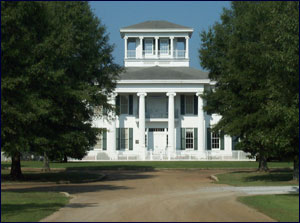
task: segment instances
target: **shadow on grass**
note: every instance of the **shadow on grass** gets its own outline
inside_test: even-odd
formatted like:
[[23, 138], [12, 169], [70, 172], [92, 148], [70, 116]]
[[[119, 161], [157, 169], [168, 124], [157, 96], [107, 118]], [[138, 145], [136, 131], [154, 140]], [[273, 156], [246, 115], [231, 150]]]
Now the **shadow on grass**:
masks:
[[[1, 177], [1, 182], [41, 182], [64, 183], [83, 183], [99, 181], [106, 180], [123, 180], [140, 179], [144, 179], [154, 177], [149, 174], [143, 174], [143, 172], [150, 172], [155, 170], [151, 169], [145, 170], [145, 169], [125, 171], [106, 171], [102, 170], [102, 171], [87, 169], [88, 170], [76, 169], [78, 170], [73, 169], [73, 170], [58, 171], [52, 172], [39, 172], [23, 171], [24, 179], [16, 181], [11, 180], [9, 172], [5, 173], [2, 172]], [[103, 175], [105, 175], [108, 177], [103, 178]]]
[[242, 173], [251, 173], [262, 174], [277, 173], [292, 173], [293, 171], [293, 169], [289, 168], [277, 168], [275, 169], [271, 169], [271, 170], [267, 172], [263, 172], [250, 170], [241, 170], [229, 172], [232, 173], [237, 173], [235, 174]]
[[86, 166], [70, 167], [66, 167], [66, 170], [128, 170], [145, 171], [154, 171], [155, 169], [155, 167], [151, 166], [147, 166], [133, 165], [129, 165], [123, 164], [125, 165], [117, 165], [97, 166]]
[[253, 176], [249, 176], [245, 177], [245, 180], [249, 182], [250, 181], [263, 181], [272, 182], [289, 181], [293, 180], [293, 176], [292, 173], [269, 173], [271, 174], [257, 175]]
[[[23, 214], [27, 212], [31, 212], [34, 208], [35, 209], [42, 211], [49, 211], [53, 212], [53, 211], [57, 210], [58, 207], [62, 207], [63, 205], [60, 203], [36, 204], [38, 203], [28, 203], [24, 204], [1, 204], [1, 211], [7, 215], [13, 215], [19, 213], [17, 212], [22, 212]], [[0, 220], [3, 221], [3, 219]]]
[[84, 185], [81, 184], [77, 185], [73, 185], [45, 186], [35, 186], [27, 188], [20, 188], [6, 189], [1, 191], [4, 192], [17, 192], [21, 193], [32, 192], [68, 192], [69, 194], [73, 194], [89, 192], [97, 192], [107, 190], [111, 191], [114, 190], [120, 190], [131, 189], [130, 187], [122, 186], [116, 186], [104, 184], [105, 185]]

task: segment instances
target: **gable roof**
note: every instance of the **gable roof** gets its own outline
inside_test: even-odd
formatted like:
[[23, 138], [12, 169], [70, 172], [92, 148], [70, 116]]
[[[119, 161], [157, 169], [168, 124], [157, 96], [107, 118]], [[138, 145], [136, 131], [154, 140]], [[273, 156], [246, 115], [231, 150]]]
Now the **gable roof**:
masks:
[[180, 25], [166, 21], [162, 20], [151, 20], [153, 21], [148, 21], [125, 27], [121, 28], [121, 30], [138, 30], [143, 29], [141, 30], [148, 29], [174, 29], [179, 30], [177, 29], [187, 30], [187, 29], [191, 30], [192, 28]]
[[126, 80], [200, 80], [209, 79], [208, 74], [208, 72], [206, 72], [192, 68], [188, 67], [166, 67], [155, 66], [151, 67], [129, 67], [125, 68], [125, 71], [120, 74], [120, 79], [121, 81]]

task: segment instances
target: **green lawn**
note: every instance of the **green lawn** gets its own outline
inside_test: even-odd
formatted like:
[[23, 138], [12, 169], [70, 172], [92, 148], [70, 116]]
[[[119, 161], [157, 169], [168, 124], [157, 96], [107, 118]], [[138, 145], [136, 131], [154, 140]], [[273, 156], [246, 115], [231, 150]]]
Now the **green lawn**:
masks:
[[262, 195], [242, 197], [239, 197], [238, 200], [243, 203], [252, 207], [274, 219], [280, 222], [299, 222], [299, 194], [289, 194], [287, 195]]
[[272, 186], [295, 185], [299, 185], [299, 182], [293, 181], [293, 174], [292, 170], [286, 169], [283, 169], [279, 170], [271, 170], [273, 171], [267, 173], [252, 171], [238, 171], [222, 174], [218, 174], [217, 176], [220, 184], [226, 184], [234, 186]]
[[62, 194], [54, 192], [7, 192], [1, 191], [1, 222], [34, 222], [38, 221], [56, 211], [60, 208], [67, 204], [69, 199]]
[[[83, 169], [96, 169], [100, 170], [109, 169], [143, 169], [166, 168], [257, 168], [259, 163], [252, 161], [129, 161], [123, 162], [117, 161], [115, 162], [80, 162], [58, 163], [52, 162], [50, 165], [51, 168]], [[293, 168], [293, 162], [270, 162], [268, 164], [270, 168]], [[44, 164], [42, 162], [34, 161], [21, 161], [22, 168], [23, 167], [41, 168]], [[6, 162], [1, 162], [1, 168], [6, 168], [10, 166], [10, 163]]]
[[[23, 179], [18, 182], [24, 182], [28, 181], [35, 182], [54, 182], [58, 183], [62, 182], [75, 183], [80, 183], [88, 181], [94, 181], [98, 179], [102, 176], [96, 173], [79, 172], [73, 171], [45, 172], [40, 172], [26, 171], [26, 170], [21, 172], [23, 172], [24, 179]], [[5, 182], [6, 183], [10, 182], [14, 183], [17, 181], [11, 181], [10, 179], [9, 170], [2, 170], [1, 173], [1, 182]]]

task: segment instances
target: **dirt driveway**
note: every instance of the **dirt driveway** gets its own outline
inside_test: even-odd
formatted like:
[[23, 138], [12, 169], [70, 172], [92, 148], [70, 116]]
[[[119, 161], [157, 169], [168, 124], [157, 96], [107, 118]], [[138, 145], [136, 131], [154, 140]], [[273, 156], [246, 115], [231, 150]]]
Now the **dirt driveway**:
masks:
[[126, 171], [115, 171], [105, 172], [109, 175], [105, 181], [93, 183], [73, 185], [49, 185], [47, 186], [37, 185], [31, 190], [43, 190], [66, 191], [73, 197], [67, 206], [43, 220], [47, 222], [58, 221], [74, 221], [78, 222], [91, 221], [167, 221], [171, 222], [182, 221], [207, 221], [222, 222], [226, 221], [237, 222], [253, 222], [257, 221], [264, 222], [274, 221], [274, 220], [236, 201], [236, 196], [241, 195], [236, 192], [210, 192], [204, 188], [215, 187], [220, 187], [221, 185], [213, 184], [209, 177], [212, 174], [223, 172], [219, 170], [164, 170], [162, 171], [150, 171], [146, 172]]

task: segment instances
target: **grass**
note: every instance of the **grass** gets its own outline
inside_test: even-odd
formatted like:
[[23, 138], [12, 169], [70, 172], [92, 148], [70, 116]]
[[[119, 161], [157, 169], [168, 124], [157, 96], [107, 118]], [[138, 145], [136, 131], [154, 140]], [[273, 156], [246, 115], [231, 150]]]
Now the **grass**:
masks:
[[[54, 182], [58, 183], [64, 181], [62, 182], [75, 183], [82, 183], [88, 181], [93, 181], [97, 180], [100, 176], [99, 174], [95, 173], [80, 172], [70, 171], [64, 171], [46, 172], [29, 171], [23, 170], [24, 179], [23, 179], [17, 182], [24, 182], [28, 181], [33, 182]], [[10, 178], [9, 171], [7, 170], [2, 170], [1, 173], [1, 182], [11, 182], [15, 183], [17, 181], [11, 181]]]
[[299, 194], [288, 194], [286, 195], [261, 195], [253, 196], [239, 197], [238, 200], [243, 203], [258, 210], [259, 211], [280, 222], [299, 222]]
[[265, 173], [266, 172], [246, 171], [239, 171], [222, 174], [218, 174], [217, 176], [220, 184], [226, 184], [234, 186], [274, 186], [295, 185], [299, 185], [299, 182], [293, 180], [293, 174], [292, 170], [288, 169], [279, 169], [277, 170], [273, 170], [269, 172]]
[[[60, 163], [54, 162], [50, 163], [50, 167], [53, 168], [79, 169], [93, 169], [102, 170], [135, 169], [143, 169], [166, 168], [258, 168], [258, 162], [248, 161], [129, 161], [123, 162], [117, 161], [115, 162], [78, 162]], [[268, 164], [270, 168], [293, 168], [293, 162], [270, 162]], [[43, 163], [38, 161], [22, 161], [21, 163], [22, 167], [35, 168], [42, 168]], [[10, 167], [10, 162], [1, 162], [1, 169]]]
[[38, 221], [56, 211], [60, 208], [67, 204], [69, 199], [62, 194], [54, 192], [5, 192], [1, 191], [1, 222], [34, 222]]

